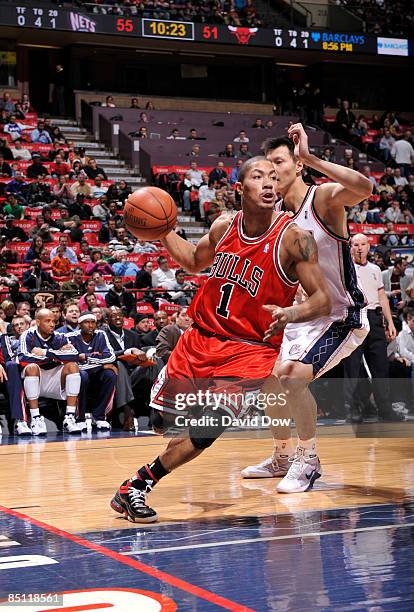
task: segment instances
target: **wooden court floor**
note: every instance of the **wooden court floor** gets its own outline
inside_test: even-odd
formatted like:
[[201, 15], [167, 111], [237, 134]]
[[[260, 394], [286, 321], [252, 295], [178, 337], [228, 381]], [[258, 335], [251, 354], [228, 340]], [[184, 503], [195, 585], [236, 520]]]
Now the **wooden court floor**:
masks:
[[[132, 525], [110, 509], [109, 502], [117, 486], [145, 462], [151, 462], [167, 443], [156, 436], [71, 440], [0, 446], [0, 600], [15, 591], [53, 589], [75, 599], [60, 610], [98, 609], [109, 606], [110, 596], [115, 598], [115, 610], [146, 612], [161, 610], [206, 611], [222, 609], [237, 611], [355, 610], [359, 609], [414, 610], [414, 571], [400, 569], [414, 565], [414, 440], [408, 429], [395, 430], [392, 436], [355, 437], [349, 429], [338, 427], [327, 430], [319, 437], [318, 448], [324, 474], [310, 493], [283, 495], [274, 492], [278, 479], [244, 480], [239, 477], [241, 468], [264, 459], [271, 451], [271, 440], [232, 436], [220, 439], [198, 459], [162, 479], [149, 498], [159, 515], [159, 522], [151, 525]], [[140, 603], [119, 604], [125, 595], [144, 598]], [[400, 583], [395, 593], [391, 588], [398, 568]], [[30, 564], [33, 553], [48, 561]], [[51, 609], [42, 606], [23, 608], [32, 612]], [[282, 581], [279, 560], [284, 560]], [[160, 607], [151, 607], [149, 600], [158, 602]], [[305, 595], [310, 603], [303, 608]]]

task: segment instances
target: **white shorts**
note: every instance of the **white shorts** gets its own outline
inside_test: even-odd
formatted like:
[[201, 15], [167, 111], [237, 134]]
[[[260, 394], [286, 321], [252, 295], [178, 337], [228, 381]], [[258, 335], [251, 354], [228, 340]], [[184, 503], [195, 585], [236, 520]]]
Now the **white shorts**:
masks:
[[369, 331], [369, 325], [365, 309], [361, 312], [362, 324], [361, 328], [356, 328], [349, 323], [347, 319], [340, 319], [330, 316], [304, 323], [288, 324], [285, 329], [280, 354], [281, 363], [290, 360], [312, 365], [314, 377], [318, 378], [337, 365], [363, 343]]
[[[59, 365], [55, 367], [47, 370], [40, 368], [40, 397], [48, 398], [58, 400], [66, 400], [67, 398], [65, 389], [61, 389], [61, 375], [64, 365]], [[26, 366], [21, 374], [24, 379], [27, 366]]]

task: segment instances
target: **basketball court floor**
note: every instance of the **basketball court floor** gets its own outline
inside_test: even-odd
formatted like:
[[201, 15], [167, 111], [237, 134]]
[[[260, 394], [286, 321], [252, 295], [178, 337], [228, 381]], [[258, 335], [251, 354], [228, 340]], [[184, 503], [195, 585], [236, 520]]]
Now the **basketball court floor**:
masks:
[[239, 471], [248, 464], [262, 460], [271, 450], [271, 440], [242, 434], [222, 438], [199, 458], [163, 479], [151, 495], [151, 504], [159, 512], [159, 523], [135, 526], [110, 510], [109, 502], [117, 486], [143, 463], [155, 459], [166, 442], [154, 435], [115, 434], [108, 438], [88, 437], [74, 440], [58, 435], [22, 441], [4, 435], [0, 449], [1, 504], [0, 509], [0, 609], [34, 612], [100, 610], [148, 612], [180, 610], [184, 612], [224, 610], [240, 611], [414, 611], [414, 423], [377, 425], [355, 432], [347, 425], [319, 428], [319, 452], [325, 473], [312, 492], [284, 496], [275, 492], [276, 480], [241, 480]]

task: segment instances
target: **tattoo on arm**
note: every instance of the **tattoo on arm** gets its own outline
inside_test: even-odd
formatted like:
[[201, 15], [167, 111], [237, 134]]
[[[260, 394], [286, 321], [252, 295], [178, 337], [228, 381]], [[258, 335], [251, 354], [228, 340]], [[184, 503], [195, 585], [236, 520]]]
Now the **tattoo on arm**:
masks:
[[307, 232], [301, 232], [298, 237], [294, 240], [294, 244], [297, 248], [300, 255], [301, 260], [303, 261], [318, 262], [318, 255], [316, 242], [311, 234]]

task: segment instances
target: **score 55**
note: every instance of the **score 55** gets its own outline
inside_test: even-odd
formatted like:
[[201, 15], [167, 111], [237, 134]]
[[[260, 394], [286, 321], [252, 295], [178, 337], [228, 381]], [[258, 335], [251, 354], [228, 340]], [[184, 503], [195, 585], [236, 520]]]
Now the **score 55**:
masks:
[[116, 22], [116, 30], [119, 32], [124, 32], [122, 31], [129, 33], [133, 32], [134, 28], [133, 20], [131, 19], [119, 18]]

